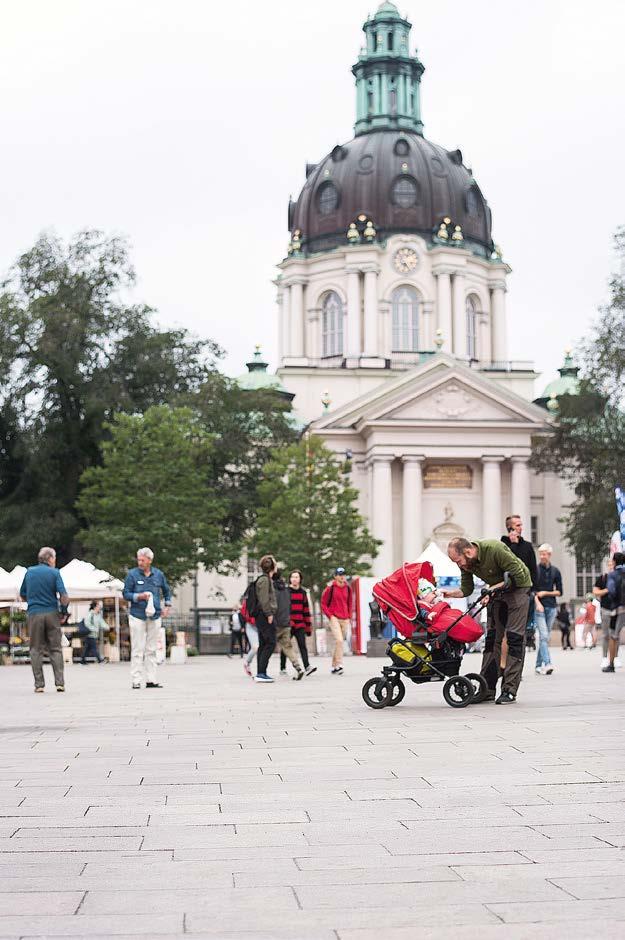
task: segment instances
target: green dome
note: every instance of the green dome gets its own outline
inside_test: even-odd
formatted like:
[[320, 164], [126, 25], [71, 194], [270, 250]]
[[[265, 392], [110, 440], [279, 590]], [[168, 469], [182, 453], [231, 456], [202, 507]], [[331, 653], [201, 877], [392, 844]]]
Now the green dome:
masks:
[[386, 0], [386, 2], [381, 3], [372, 19], [383, 18], [381, 17], [387, 18], [391, 16], [401, 19], [401, 17], [397, 8], [390, 0]]
[[579, 367], [575, 365], [571, 356], [570, 351], [566, 350], [563, 366], [558, 369], [559, 377], [548, 384], [539, 398], [535, 399], [535, 403], [547, 408], [550, 401], [554, 401], [559, 397], [566, 394], [574, 395], [578, 393], [579, 387]]
[[242, 389], [252, 391], [264, 389], [271, 389], [283, 397], [292, 400], [294, 396], [285, 389], [278, 376], [267, 373], [268, 363], [263, 359], [260, 345], [256, 345], [252, 360], [246, 363], [248, 371], [237, 377], [236, 381]]

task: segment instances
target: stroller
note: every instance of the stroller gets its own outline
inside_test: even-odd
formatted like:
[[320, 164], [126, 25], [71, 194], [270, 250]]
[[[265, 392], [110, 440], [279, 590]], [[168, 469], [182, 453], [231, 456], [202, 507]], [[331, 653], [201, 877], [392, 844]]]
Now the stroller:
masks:
[[463, 613], [453, 609], [446, 602], [419, 596], [419, 580], [434, 583], [433, 567], [429, 562], [419, 563], [407, 563], [374, 586], [373, 594], [382, 612], [387, 615], [403, 639], [398, 637], [390, 641], [387, 649], [392, 665], [382, 667], [382, 676], [369, 679], [362, 688], [362, 696], [368, 706], [375, 709], [398, 705], [404, 699], [406, 688], [403, 679], [408, 679], [416, 684], [434, 681], [443, 681], [443, 697], [451, 707], [460, 708], [483, 701], [488, 691], [485, 679], [477, 673], [459, 676], [465, 644], [474, 642], [482, 636], [482, 628], [470, 615], [481, 603], [486, 596], [494, 597], [506, 588], [484, 588], [475, 602]]

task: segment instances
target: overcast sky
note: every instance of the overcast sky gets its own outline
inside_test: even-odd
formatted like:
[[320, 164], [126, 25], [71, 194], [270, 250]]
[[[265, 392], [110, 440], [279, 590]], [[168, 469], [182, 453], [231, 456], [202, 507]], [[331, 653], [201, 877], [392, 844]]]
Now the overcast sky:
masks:
[[[361, 24], [377, 4], [355, 0], [280, 0], [221, 2], [201, 0], [0, 0], [0, 52], [2, 147], [0, 183], [0, 269], [4, 270], [47, 227], [67, 236], [86, 226], [128, 235], [139, 277], [135, 298], [157, 306], [162, 324], [181, 324], [224, 345], [226, 371], [237, 374], [259, 341], [275, 366], [276, 320], [272, 280], [287, 245], [287, 202], [304, 184], [304, 166], [353, 136], [355, 99], [351, 69], [362, 41]], [[411, 1], [398, 4], [413, 24], [412, 39], [426, 68], [421, 87], [425, 136], [449, 149], [460, 147], [492, 208], [494, 237], [514, 271], [509, 281], [510, 358], [535, 359], [544, 383], [559, 365], [564, 347], [576, 343], [607, 293], [607, 281], [614, 264], [611, 241], [614, 227], [625, 222], [623, 73], [624, 0], [470, 0]]]

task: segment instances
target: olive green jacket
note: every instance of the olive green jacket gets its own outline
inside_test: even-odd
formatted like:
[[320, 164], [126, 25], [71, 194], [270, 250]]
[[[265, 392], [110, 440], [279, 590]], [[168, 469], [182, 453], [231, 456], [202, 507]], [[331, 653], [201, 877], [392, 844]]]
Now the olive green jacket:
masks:
[[472, 541], [472, 545], [476, 546], [478, 550], [478, 556], [472, 563], [470, 569], [462, 572], [461, 581], [461, 589], [464, 597], [469, 596], [475, 589], [474, 574], [489, 586], [502, 582], [505, 572], [509, 572], [513, 579], [516, 588], [529, 588], [533, 585], [528, 567], [504, 544], [498, 540], [483, 539]]

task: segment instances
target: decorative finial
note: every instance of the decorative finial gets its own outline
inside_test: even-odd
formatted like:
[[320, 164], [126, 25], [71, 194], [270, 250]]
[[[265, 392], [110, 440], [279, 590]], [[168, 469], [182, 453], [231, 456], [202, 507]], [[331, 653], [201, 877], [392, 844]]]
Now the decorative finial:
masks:
[[554, 414], [559, 410], [559, 405], [556, 393], [552, 392], [546, 404], [547, 409]]
[[329, 391], [325, 390], [323, 394], [321, 401], [323, 408], [324, 412], [328, 411], [331, 403], [331, 399], [329, 395]]
[[368, 241], [373, 241], [377, 235], [376, 230], [371, 220], [368, 220], [365, 228], [363, 234], [364, 238]]
[[491, 254], [491, 260], [501, 261], [503, 258], [503, 254], [502, 249], [499, 245], [495, 245], [493, 250]]
[[439, 226], [436, 238], [446, 241], [449, 239], [449, 234], [447, 229], [447, 225], [451, 223], [449, 219], [443, 219]]
[[435, 337], [434, 344], [439, 351], [442, 347], [444, 342], [444, 335], [443, 330], [439, 328], [435, 332]]
[[464, 239], [461, 227], [459, 224], [454, 227], [454, 231], [451, 236], [451, 240], [458, 244], [464, 241]]
[[356, 223], [352, 221], [349, 225], [347, 232], [347, 239], [350, 244], [357, 244], [360, 240], [360, 235], [358, 231]]

